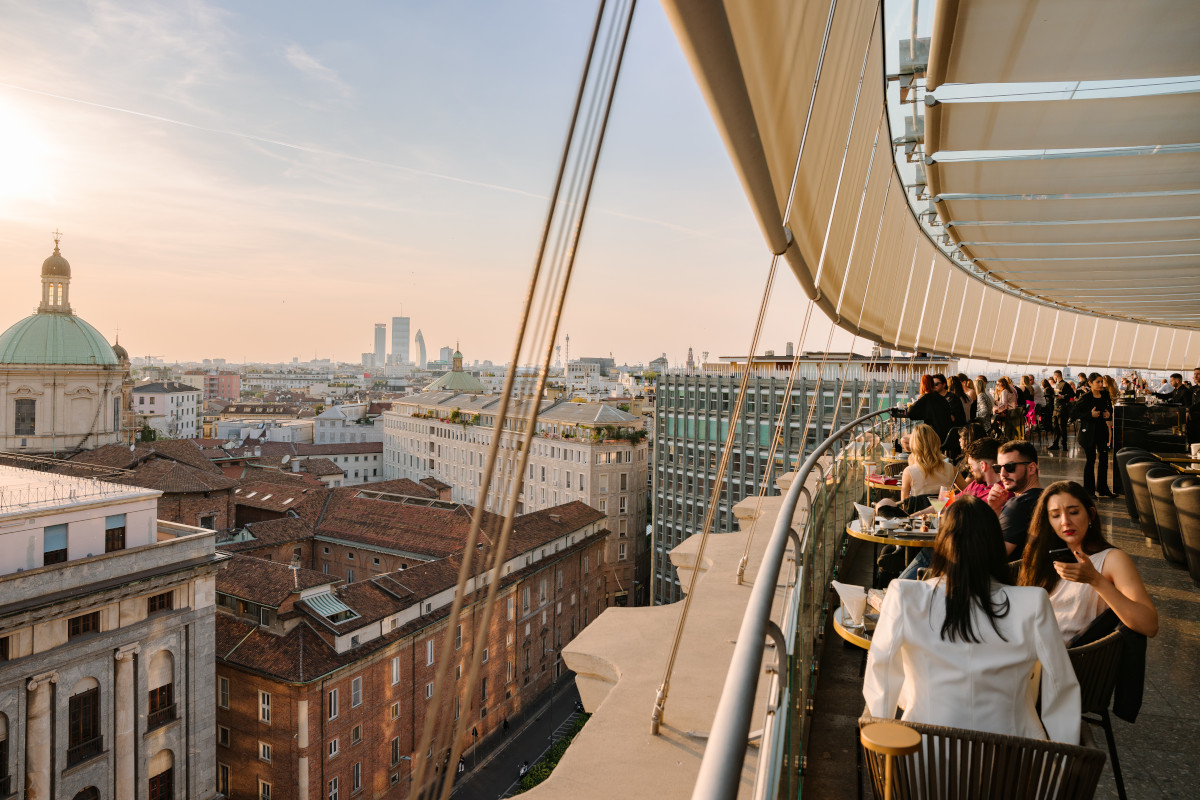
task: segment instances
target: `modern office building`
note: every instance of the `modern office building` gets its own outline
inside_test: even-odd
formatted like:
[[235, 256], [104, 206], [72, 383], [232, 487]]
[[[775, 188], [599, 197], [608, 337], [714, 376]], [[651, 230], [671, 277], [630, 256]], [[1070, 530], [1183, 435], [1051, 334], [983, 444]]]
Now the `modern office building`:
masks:
[[[669, 552], [690, 536], [700, 532], [716, 480], [720, 458], [741, 379], [731, 370], [728, 374], [669, 374], [658, 379], [653, 456], [652, 523], [653, 598], [656, 604], [673, 603], [683, 595]], [[775, 478], [789, 470], [796, 457], [835, 430], [835, 421], [848, 422], [859, 408], [873, 410], [906, 401], [915, 389], [914, 382], [847, 380], [839, 407], [836, 397], [841, 383], [835, 373], [846, 363], [844, 354], [842, 364], [827, 363], [824, 371], [834, 377], [820, 382], [819, 396], [806, 438], [801, 436], [817, 393], [818, 382], [811, 378], [797, 380], [792, 388], [782, 428], [776, 427], [785, 398], [788, 377], [751, 377], [712, 531], [728, 533], [737, 527], [731, 508], [740, 500], [759, 493], [769, 465], [767, 495], [776, 495]], [[755, 370], [774, 371], [774, 358], [754, 359]], [[780, 437], [773, 464], [768, 464], [773, 434]], [[942, 367], [948, 368], [945, 358], [939, 360]]]
[[402, 316], [392, 317], [391, 358], [391, 363], [401, 365], [410, 363], [410, 318]]
[[376, 323], [374, 335], [374, 359], [376, 367], [381, 367], [385, 365], [387, 354], [387, 327], [386, 323]]
[[[600, 511], [613, 535], [609, 538], [606, 562], [614, 578], [612, 589], [617, 604], [635, 604], [649, 596], [641, 588], [649, 581], [649, 551], [646, 531], [649, 452], [641, 419], [604, 404], [543, 401], [515, 513], [522, 514], [578, 500]], [[493, 433], [498, 396], [443, 392], [428, 392], [394, 401], [392, 410], [384, 413], [384, 479], [406, 478], [417, 482], [430, 476], [450, 486], [452, 500], [472, 504], [481, 502], [483, 472]], [[517, 446], [523, 435], [506, 431], [502, 444], [507, 468], [512, 469]], [[494, 477], [486, 508], [495, 512], [501, 510], [501, 480]]]
[[418, 329], [415, 335], [415, 343], [417, 351], [417, 366], [422, 369], [426, 368], [427, 364], [426, 346], [422, 331]]
[[213, 531], [157, 519], [157, 491], [100, 480], [0, 466], [0, 701], [0, 794], [34, 800], [57, 798], [216, 798], [215, 767], [214, 626], [215, 572], [222, 557], [215, 552]]

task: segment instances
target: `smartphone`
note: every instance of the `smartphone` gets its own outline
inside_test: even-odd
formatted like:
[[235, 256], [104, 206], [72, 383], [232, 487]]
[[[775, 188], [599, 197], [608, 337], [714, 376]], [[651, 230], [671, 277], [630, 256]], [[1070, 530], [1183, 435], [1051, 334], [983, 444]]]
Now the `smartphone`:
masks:
[[1077, 560], [1073, 552], [1068, 548], [1062, 548], [1060, 549], [1050, 550], [1049, 553], [1052, 561], [1068, 563], [1075, 563]]

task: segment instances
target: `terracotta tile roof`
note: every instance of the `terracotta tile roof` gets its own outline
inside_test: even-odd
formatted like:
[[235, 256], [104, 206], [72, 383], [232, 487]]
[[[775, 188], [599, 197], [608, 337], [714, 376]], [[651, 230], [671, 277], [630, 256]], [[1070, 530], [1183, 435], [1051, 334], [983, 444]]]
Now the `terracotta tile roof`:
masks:
[[137, 464], [153, 458], [167, 459], [188, 465], [202, 471], [217, 473], [221, 472], [204, 453], [197, 440], [185, 439], [135, 443], [132, 450], [129, 445], [119, 444], [108, 445], [78, 454], [71, 459], [76, 462], [122, 468], [132, 468]]
[[229, 534], [229, 537], [240, 537], [242, 541], [233, 541], [228, 538], [224, 541], [218, 540], [217, 549], [230, 552], [245, 552], [266, 547], [274, 547], [284, 544], [311, 539], [314, 533], [312, 527], [304, 520], [289, 515], [275, 519], [264, 520], [247, 524], [242, 530]]
[[449, 484], [445, 483], [434, 477], [427, 477], [420, 479], [420, 483], [433, 489], [436, 491], [453, 488]]
[[233, 497], [235, 504], [265, 510], [284, 512], [296, 508], [304, 498], [306, 494], [316, 488], [297, 480], [285, 482], [242, 480], [234, 490]]
[[510, 538], [507, 558], [529, 550], [605, 518], [604, 514], [579, 501], [572, 502], [522, 515], [516, 518]]
[[[460, 505], [440, 502], [429, 506], [428, 489], [421, 495], [387, 494], [382, 499], [378, 493], [395, 492], [387, 483], [356, 487], [334, 488], [316, 526], [318, 535], [435, 558], [442, 558], [459, 551], [466, 537], [471, 520], [469, 508]], [[410, 503], [412, 497], [422, 498], [421, 504]]]
[[340, 476], [345, 474], [342, 468], [338, 466], [328, 458], [308, 458], [300, 461], [302, 471], [318, 477], [334, 475]]
[[317, 678], [360, 658], [360, 653], [351, 652], [340, 655], [303, 621], [282, 637], [222, 612], [217, 612], [216, 619], [218, 658], [231, 665], [243, 667], [287, 681], [300, 682]]
[[286, 564], [243, 555], [233, 555], [217, 573], [217, 591], [257, 604], [278, 608], [294, 593], [319, 586], [337, 584], [342, 579], [316, 571], [305, 569], [293, 569]]
[[254, 482], [266, 482], [285, 485], [294, 485], [299, 484], [309, 488], [316, 488], [324, 485], [319, 479], [305, 473], [294, 473], [287, 469], [259, 466], [254, 463], [247, 463], [242, 465], [240, 475], [241, 483]]
[[132, 469], [132, 474], [111, 479], [114, 483], [119, 483], [157, 490], [167, 494], [185, 494], [229, 490], [237, 485], [237, 481], [222, 474], [219, 470], [215, 473], [198, 469], [189, 465], [162, 459], [154, 459], [143, 462]]

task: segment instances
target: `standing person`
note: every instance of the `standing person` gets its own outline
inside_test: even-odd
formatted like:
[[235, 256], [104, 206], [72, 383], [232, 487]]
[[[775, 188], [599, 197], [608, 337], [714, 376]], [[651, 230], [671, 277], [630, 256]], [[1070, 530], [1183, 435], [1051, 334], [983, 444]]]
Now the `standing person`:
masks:
[[1048, 431], [1052, 429], [1052, 422], [1055, 394], [1054, 386], [1049, 379], [1043, 379], [1041, 386], [1043, 402], [1039, 408], [1038, 412], [1041, 428]]
[[1091, 391], [1078, 398], [1071, 416], [1081, 421], [1079, 441], [1086, 454], [1085, 469], [1083, 486], [1085, 491], [1093, 497], [1098, 493], [1105, 497], [1115, 497], [1109, 488], [1107, 471], [1109, 438], [1113, 407], [1104, 377], [1093, 372], [1089, 379]]
[[991, 425], [993, 417], [994, 399], [988, 390], [988, 382], [986, 377], [982, 375], [978, 375], [975, 380], [976, 398], [975, 418], [984, 423], [987, 427]]
[[951, 376], [949, 379], [948, 398], [952, 397], [957, 399], [961, 402], [963, 409], [963, 419], [961, 424], [964, 425], [972, 418], [970, 412], [973, 399], [966, 391], [966, 387], [963, 382], [960, 376]]
[[975, 387], [974, 382], [961, 372], [957, 377], [970, 404], [967, 411], [968, 420], [973, 420], [977, 418], [976, 407], [977, 393]]
[[1193, 384], [1190, 397], [1187, 403], [1186, 420], [1186, 435], [1187, 441], [1192, 448], [1194, 455], [1200, 455], [1200, 452], [1195, 452], [1200, 442], [1200, 366], [1193, 371]]
[[943, 374], [937, 374], [933, 376], [935, 390], [946, 402], [949, 410], [951, 421], [950, 427], [945, 434], [940, 434], [944, 450], [952, 461], [956, 461], [962, 453], [958, 445], [958, 433], [967, 422], [966, 408], [960, 395], [951, 394], [949, 381]]
[[993, 411], [997, 423], [1002, 427], [1005, 438], [1012, 440], [1017, 437], [1016, 420], [1016, 414], [1019, 413], [1017, 406], [1017, 395], [1009, 378], [1002, 375], [997, 381], [995, 389], [996, 401]]
[[1077, 393], [1069, 382], [1065, 380], [1061, 370], [1055, 370], [1055, 399], [1052, 425], [1054, 433], [1054, 441], [1049, 450], [1054, 451], [1058, 450], [1060, 445], [1066, 451], [1068, 439], [1067, 427], [1069, 423], [1071, 407]]
[[1018, 583], [1024, 586], [1039, 586], [1050, 593], [1050, 601], [1065, 643], [1069, 646], [1072, 640], [1085, 631], [1094, 619], [1109, 608], [1127, 628], [1148, 637], [1156, 636], [1158, 626], [1157, 611], [1131, 558], [1124, 552], [1112, 546], [1103, 536], [1095, 503], [1081, 486], [1073, 481], [1059, 481], [1047, 487], [1040, 498], [1030, 530], [1030, 537], [1024, 550]]
[[1029, 528], [1041, 490], [1037, 448], [1030, 443], [1023, 441], [1011, 441], [1001, 445], [998, 451], [996, 470], [1001, 480], [990, 489], [986, 502], [999, 517], [1001, 530], [1008, 553], [1020, 555], [1025, 545]]
[[[939, 441], [945, 441], [947, 434], [953, 425], [951, 410], [942, 393], [938, 391], [938, 376], [923, 375], [920, 384], [921, 395], [905, 409], [904, 416], [910, 419], [921, 421], [933, 428], [937, 434]], [[944, 384], [944, 377], [941, 382]]]
[[[946, 508], [933, 550], [930, 578], [924, 581], [894, 580], [888, 588], [869, 650], [863, 692], [870, 715], [892, 720], [903, 699], [903, 720], [1077, 744], [1080, 736], [1080, 690], [1046, 592], [1035, 587], [1009, 587], [1008, 565], [996, 517], [975, 497], [962, 497]], [[1030, 676], [1041, 663], [1040, 720], [1036, 704], [1038, 694]]]

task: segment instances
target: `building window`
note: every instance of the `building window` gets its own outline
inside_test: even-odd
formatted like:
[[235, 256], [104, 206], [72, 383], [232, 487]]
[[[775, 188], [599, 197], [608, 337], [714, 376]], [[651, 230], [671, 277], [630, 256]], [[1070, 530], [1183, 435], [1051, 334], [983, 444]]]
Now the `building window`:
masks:
[[45, 527], [43, 544], [44, 556], [43, 564], [48, 565], [68, 561], [68, 525], [62, 524]]
[[400, 712], [400, 705], [398, 702], [392, 704], [390, 708], [390, 715], [392, 720], [398, 719]]
[[400, 657], [394, 657], [391, 662], [391, 683], [394, 685], [400, 682]]
[[271, 744], [261, 741], [258, 743], [259, 747], [259, 759], [266, 762], [271, 762]]
[[[148, 787], [150, 800], [170, 800], [174, 797], [173, 784], [173, 766], [157, 774], [150, 777]], [[269, 800], [269, 790], [267, 797]]]
[[351, 736], [351, 740], [352, 744], [357, 744], [361, 742], [362, 738], [362, 730], [361, 726], [356, 726], [352, 729]]
[[269, 626], [270, 622], [270, 608], [259, 606], [259, 624], [262, 626]]
[[199, 521], [199, 527], [200, 527], [210, 530], [216, 530], [217, 514], [208, 514], [200, 516]]
[[[67, 765], [72, 766], [99, 754], [104, 749], [100, 727], [100, 691], [97, 685], [78, 692], [69, 698], [68, 720], [69, 726]], [[90, 684], [96, 682], [89, 679]]]
[[461, 624], [456, 627], [455, 644], [455, 650], [461, 649], [462, 641], [462, 628]]
[[272, 800], [272, 786], [271, 784], [260, 779], [258, 782], [259, 790], [259, 795], [258, 793], [259, 800]]
[[426, 685], [425, 691], [425, 695], [426, 699], [431, 699], [433, 695], [434, 689], [434, 684], [431, 682]]
[[228, 796], [230, 791], [231, 773], [229, 765], [218, 763], [217, 788], [218, 792]]
[[150, 689], [148, 693], [148, 710], [147, 725], [148, 729], [154, 729], [175, 719], [175, 706], [173, 700], [173, 683], [167, 683], [156, 688]]
[[339, 800], [339, 793], [338, 789], [339, 785], [338, 778], [334, 777], [328, 781], [328, 800]]
[[357, 677], [352, 680], [351, 689], [351, 707], [357, 707], [362, 704], [362, 691], [363, 681], [362, 677]]
[[362, 787], [362, 775], [361, 762], [355, 762], [352, 768], [352, 791], [359, 791]]
[[126, 533], [126, 514], [107, 516], [105, 522], [106, 527], [105, 534], [105, 552], [108, 553], [125, 549]]
[[147, 599], [147, 613], [152, 614], [163, 611], [173, 610], [173, 592], [166, 592], [151, 596]]
[[332, 758], [337, 756], [339, 752], [339, 738], [332, 738], [328, 744], [328, 757]]
[[507, 598], [507, 619], [511, 621], [514, 619], [515, 613], [515, 599], [511, 596]]
[[481, 704], [487, 702], [488, 698], [488, 679], [486, 676], [481, 679], [481, 689], [480, 700]]
[[434, 643], [432, 639], [426, 640], [426, 666], [434, 664]]
[[259, 691], [259, 721], [266, 723], [270, 723], [271, 719], [271, 695], [267, 692]]
[[483, 648], [481, 663], [485, 663], [488, 661], [489, 653], [488, 648]]
[[625, 543], [618, 543], [618, 560], [625, 560], [627, 551]]
[[18, 436], [30, 436], [35, 435], [36, 419], [36, 399], [15, 399], [15, 425], [14, 434]]
[[391, 765], [394, 766], [399, 763], [400, 757], [400, 743], [398, 737], [394, 737], [391, 741]]
[[68, 620], [68, 636], [71, 638], [100, 631], [100, 613], [97, 611], [91, 613], [73, 617]]
[[332, 720], [337, 718], [339, 714], [339, 690], [335, 688], [328, 692], [328, 718]]
[[229, 748], [231, 739], [230, 736], [230, 728], [223, 726], [218, 726], [217, 735], [218, 745]]
[[223, 709], [228, 709], [230, 704], [230, 686], [229, 679], [225, 677], [218, 677], [218, 706]]

